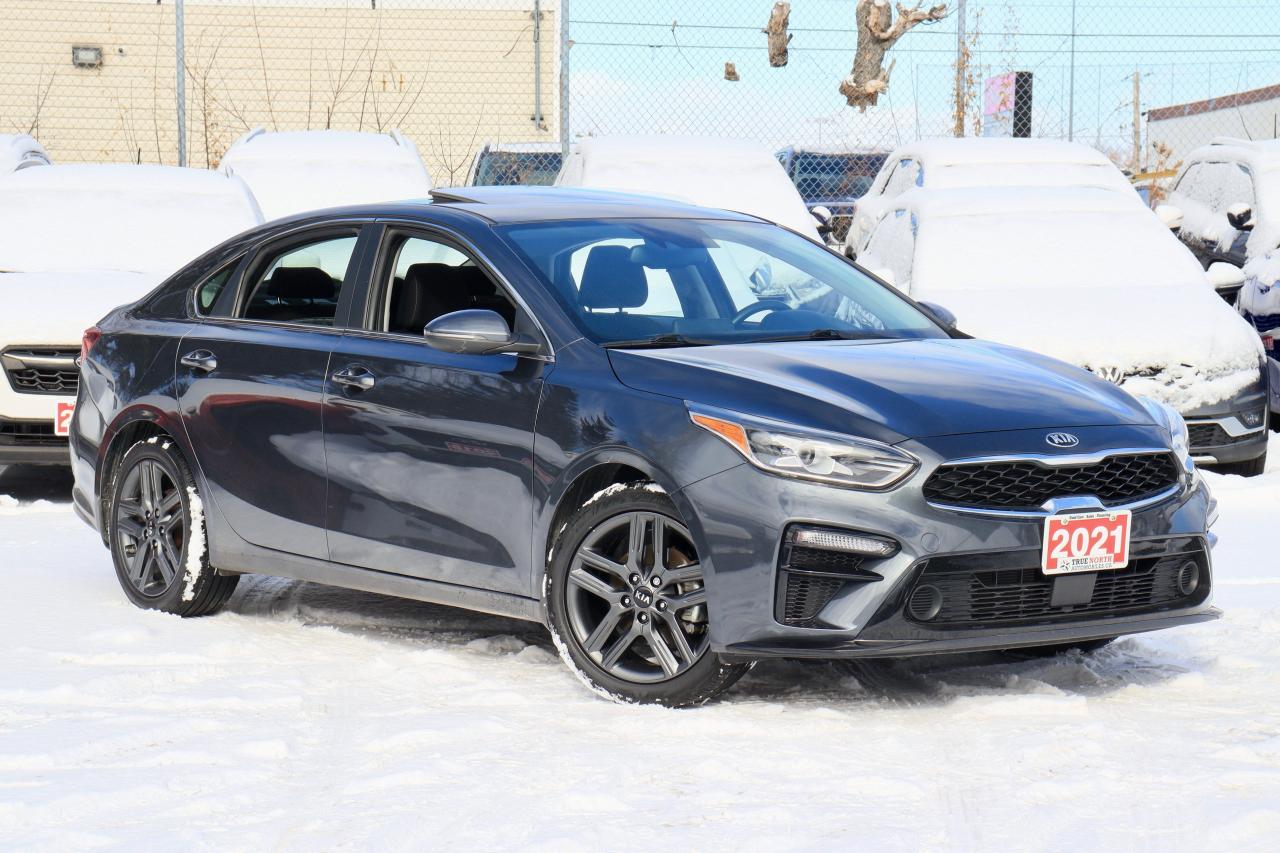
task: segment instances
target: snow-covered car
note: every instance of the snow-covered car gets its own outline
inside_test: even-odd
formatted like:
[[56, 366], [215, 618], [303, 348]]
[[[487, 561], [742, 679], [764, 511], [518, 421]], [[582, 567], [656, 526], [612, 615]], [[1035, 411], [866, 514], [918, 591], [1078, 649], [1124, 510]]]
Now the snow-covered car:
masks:
[[1211, 273], [1215, 286], [1225, 299], [1233, 302], [1243, 280], [1238, 269], [1248, 262], [1280, 247], [1280, 140], [1250, 141], [1219, 137], [1188, 155], [1166, 203], [1159, 206], [1157, 212]]
[[143, 165], [53, 165], [0, 176], [0, 368], [0, 464], [16, 462], [67, 463], [67, 428], [74, 406], [78, 384], [77, 358], [85, 329], [116, 306], [139, 299], [184, 264], [225, 239], [264, 221], [253, 198], [242, 181], [205, 170]]
[[553, 185], [562, 165], [563, 146], [557, 142], [531, 142], [527, 143], [486, 143], [475, 155], [466, 183], [470, 186], [500, 186], [511, 185], [544, 186]]
[[919, 141], [902, 147], [891, 153], [867, 192], [856, 203], [852, 221], [844, 243], [845, 253], [854, 258], [868, 230], [900, 195], [914, 188], [943, 189], [1046, 186], [1067, 187], [1093, 187], [1116, 191], [1137, 205], [1143, 204], [1129, 180], [1104, 154], [1084, 144], [1055, 140], [1012, 138], [960, 138]]
[[1280, 337], [1280, 250], [1249, 260], [1242, 270], [1243, 283], [1236, 301], [1236, 306], [1241, 315], [1258, 331], [1268, 356], [1270, 380], [1270, 401], [1273, 430], [1280, 424], [1280, 363], [1277, 359], [1276, 339]]
[[583, 138], [570, 153], [556, 180], [556, 186], [578, 187], [662, 196], [703, 206], [745, 213], [788, 227], [820, 243], [819, 225], [775, 156], [763, 145], [742, 140], [665, 136]]
[[856, 200], [864, 195], [886, 160], [887, 152], [854, 150], [843, 147], [790, 146], [777, 152], [776, 156], [795, 185], [808, 208], [822, 207], [829, 211], [830, 240], [841, 246], [848, 232]]
[[959, 318], [965, 333], [1037, 351], [1084, 368], [1138, 396], [1154, 398], [1177, 409], [1188, 422], [1193, 454], [1200, 463], [1221, 465], [1228, 472], [1252, 475], [1263, 471], [1267, 444], [1268, 378], [1258, 334], [1212, 291], [1204, 270], [1152, 212], [1121, 194], [1102, 189], [1041, 187], [910, 191], [899, 196], [868, 233], [858, 253], [858, 262], [918, 300], [940, 304]]
[[28, 134], [0, 134], [0, 175], [18, 171], [32, 166], [49, 165], [51, 161], [47, 153], [37, 140]]
[[223, 174], [240, 177], [248, 185], [268, 221], [308, 211], [354, 204], [427, 198], [433, 183], [415, 145], [398, 131], [385, 133], [324, 130], [269, 132], [259, 128], [246, 133], [231, 146], [218, 165]]

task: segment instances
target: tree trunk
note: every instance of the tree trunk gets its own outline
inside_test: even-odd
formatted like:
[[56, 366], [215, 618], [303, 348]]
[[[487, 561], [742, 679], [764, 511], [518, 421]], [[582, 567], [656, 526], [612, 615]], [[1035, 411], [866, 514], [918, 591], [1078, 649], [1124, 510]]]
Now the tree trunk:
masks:
[[898, 4], [896, 21], [886, 0], [857, 0], [856, 19], [858, 37], [852, 72], [840, 84], [839, 90], [850, 106], [857, 106], [862, 112], [869, 106], [875, 106], [881, 93], [887, 89], [893, 62], [884, 68], [884, 56], [904, 34], [919, 23], [939, 21], [945, 14], [947, 6], [940, 4], [925, 10], [918, 5], [912, 8]]
[[768, 37], [769, 62], [772, 67], [782, 67], [788, 64], [788, 46], [792, 36], [788, 32], [790, 7], [790, 3], [781, 1], [774, 3], [768, 23], [763, 31]]

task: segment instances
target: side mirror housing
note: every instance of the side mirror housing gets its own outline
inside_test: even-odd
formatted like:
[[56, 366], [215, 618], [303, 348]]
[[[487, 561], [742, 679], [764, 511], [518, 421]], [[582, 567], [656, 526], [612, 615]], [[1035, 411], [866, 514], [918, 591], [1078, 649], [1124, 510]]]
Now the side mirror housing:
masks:
[[1155, 207], [1155, 213], [1168, 228], [1173, 231], [1178, 231], [1182, 226], [1184, 215], [1182, 209], [1174, 205], [1162, 204]]
[[924, 308], [942, 325], [949, 330], [953, 330], [957, 328], [958, 321], [955, 314], [945, 307], [939, 304], [931, 302], [920, 302], [919, 304]]
[[817, 223], [818, 230], [821, 235], [826, 236], [832, 232], [832, 228], [831, 221], [833, 217], [832, 211], [827, 207], [823, 205], [817, 205], [808, 210]]
[[424, 329], [423, 335], [428, 345], [435, 349], [450, 353], [483, 355], [504, 353], [523, 354], [534, 354], [541, 351], [541, 345], [530, 336], [514, 334], [503, 318], [494, 311], [482, 309], [468, 309], [443, 315], [429, 322]]
[[1229, 206], [1226, 211], [1227, 219], [1231, 227], [1239, 231], [1249, 231], [1253, 229], [1254, 225], [1252, 218], [1252, 211], [1250, 205], [1243, 203], [1236, 203]]
[[1215, 289], [1223, 289], [1241, 286], [1244, 282], [1244, 274], [1241, 268], [1227, 262], [1219, 261], [1211, 264], [1207, 270], [1207, 276]]

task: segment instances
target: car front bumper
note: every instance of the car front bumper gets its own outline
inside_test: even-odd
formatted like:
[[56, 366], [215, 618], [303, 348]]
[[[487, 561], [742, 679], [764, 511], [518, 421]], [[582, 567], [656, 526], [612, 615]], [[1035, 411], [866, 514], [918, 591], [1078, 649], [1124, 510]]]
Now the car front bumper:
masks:
[[[712, 649], [734, 658], [901, 656], [1053, 644], [1116, 636], [1213, 619], [1209, 523], [1212, 498], [1203, 482], [1182, 484], [1175, 494], [1133, 510], [1132, 537], [1135, 555], [1145, 548], [1153, 554], [1177, 542], [1203, 555], [1202, 583], [1195, 594], [1149, 606], [1130, 602], [1114, 609], [1066, 606], [1025, 618], [965, 624], [926, 624], [908, 616], [906, 601], [931, 561], [960, 558], [991, 572], [1012, 561], [1037, 574], [1044, 517], [994, 516], [942, 508], [926, 502], [920, 487], [939, 462], [989, 455], [1016, 456], [1044, 443], [1044, 430], [904, 443], [924, 464], [907, 483], [887, 493], [860, 492], [774, 476], [744, 464], [687, 486], [680, 495], [694, 518], [691, 528], [709, 565], [706, 573]], [[893, 556], [867, 564], [877, 580], [845, 583], [821, 608], [815, 625], [784, 624], [779, 607], [784, 531], [795, 524], [834, 528], [894, 539], [900, 548]], [[1156, 432], [1127, 427], [1112, 447], [1160, 446]], [[1096, 449], [1111, 428], [1075, 429], [1087, 451]]]
[[[1263, 389], [1212, 405], [1182, 413], [1190, 434], [1192, 457], [1200, 464], [1217, 464], [1241, 462], [1254, 459], [1266, 452], [1268, 437], [1266, 417], [1271, 407], [1269, 389]], [[1260, 417], [1262, 422], [1250, 424], [1247, 419]]]
[[[67, 437], [55, 435], [54, 425], [59, 404], [73, 404], [76, 398], [74, 393], [64, 394], [19, 390], [12, 373], [31, 369], [57, 371], [74, 370], [74, 361], [70, 359], [71, 345], [59, 346], [9, 347], [0, 352], [0, 464], [69, 464], [69, 451]], [[53, 355], [28, 354], [46, 349], [54, 351]]]

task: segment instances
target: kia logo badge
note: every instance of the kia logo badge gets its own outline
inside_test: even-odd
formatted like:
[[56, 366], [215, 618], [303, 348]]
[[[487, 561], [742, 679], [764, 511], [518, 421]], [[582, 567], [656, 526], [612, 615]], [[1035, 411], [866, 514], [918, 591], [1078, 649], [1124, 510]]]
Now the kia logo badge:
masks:
[[1059, 448], [1071, 448], [1079, 445], [1079, 439], [1073, 434], [1062, 432], [1053, 432], [1046, 435], [1046, 440], [1049, 445]]

